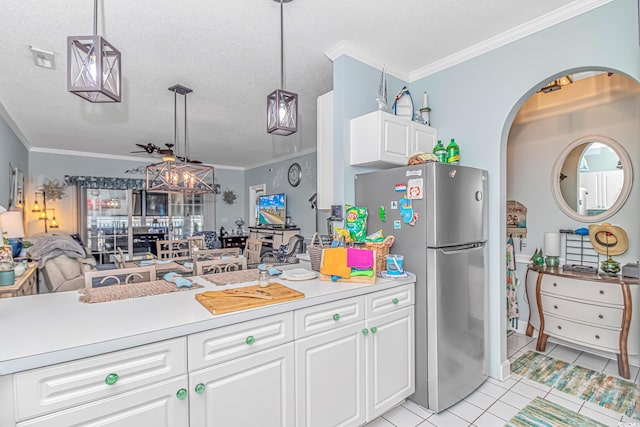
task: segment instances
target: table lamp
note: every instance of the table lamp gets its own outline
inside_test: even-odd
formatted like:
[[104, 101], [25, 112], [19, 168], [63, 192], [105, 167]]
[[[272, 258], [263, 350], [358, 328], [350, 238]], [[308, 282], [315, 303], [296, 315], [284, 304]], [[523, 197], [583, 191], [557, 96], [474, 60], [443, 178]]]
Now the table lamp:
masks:
[[22, 215], [20, 211], [7, 211], [0, 214], [0, 230], [2, 230], [3, 236], [12, 249], [12, 257], [18, 257], [23, 248], [22, 239], [24, 236], [24, 229], [22, 221]]
[[545, 262], [548, 267], [559, 267], [560, 247], [560, 233], [554, 232], [546, 232], [544, 235], [544, 253], [546, 257]]

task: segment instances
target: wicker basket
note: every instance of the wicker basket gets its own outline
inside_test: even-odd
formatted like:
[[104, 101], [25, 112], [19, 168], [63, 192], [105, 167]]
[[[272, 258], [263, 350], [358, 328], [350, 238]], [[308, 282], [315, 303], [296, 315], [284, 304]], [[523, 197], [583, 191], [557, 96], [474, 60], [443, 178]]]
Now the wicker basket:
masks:
[[386, 256], [390, 253], [390, 248], [394, 242], [394, 236], [390, 235], [380, 242], [365, 242], [366, 249], [372, 250], [376, 250], [376, 272], [386, 271]]
[[316, 271], [320, 271], [321, 262], [322, 256], [322, 252], [324, 248], [320, 235], [316, 231], [312, 237], [308, 247], [307, 246], [307, 251], [309, 255], [312, 270]]

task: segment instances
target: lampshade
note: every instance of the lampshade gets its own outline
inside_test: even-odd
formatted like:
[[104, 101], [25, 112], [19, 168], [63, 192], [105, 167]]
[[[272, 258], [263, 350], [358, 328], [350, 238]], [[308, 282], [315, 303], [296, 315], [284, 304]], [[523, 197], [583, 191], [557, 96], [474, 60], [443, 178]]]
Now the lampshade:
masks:
[[280, 3], [280, 87], [268, 95], [267, 100], [267, 132], [278, 135], [286, 136], [291, 134], [297, 132], [298, 94], [290, 92], [284, 90], [284, 76], [283, 71], [284, 67], [283, 26], [283, 3], [292, 1], [290, 0], [273, 0]]
[[67, 90], [93, 103], [121, 102], [121, 54], [116, 48], [103, 38], [97, 35], [97, 0], [94, 0], [94, 10], [93, 35], [87, 36], [71, 36], [67, 38]]
[[11, 238], [24, 238], [24, 229], [22, 220], [22, 216], [21, 212], [17, 211], [8, 211], [0, 214], [0, 229], [2, 232], [4, 237], [8, 239]]

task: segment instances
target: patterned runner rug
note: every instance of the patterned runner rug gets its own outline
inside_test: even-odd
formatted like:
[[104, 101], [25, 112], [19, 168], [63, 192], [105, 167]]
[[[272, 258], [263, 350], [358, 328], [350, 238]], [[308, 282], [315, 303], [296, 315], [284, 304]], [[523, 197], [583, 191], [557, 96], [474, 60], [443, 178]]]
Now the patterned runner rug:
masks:
[[511, 366], [511, 372], [587, 401], [634, 418], [640, 419], [640, 387], [634, 383], [555, 359], [540, 353], [529, 351], [514, 362]]
[[80, 293], [79, 301], [86, 303], [99, 303], [161, 294], [173, 292], [178, 292], [202, 288], [204, 286], [193, 283], [190, 288], [186, 287], [178, 288], [176, 285], [165, 280], [157, 280], [149, 282], [138, 282], [126, 284], [118, 284], [96, 288], [82, 288], [77, 291]]
[[540, 397], [537, 397], [506, 423], [506, 427], [607, 427], [606, 425], [590, 418], [570, 410]]

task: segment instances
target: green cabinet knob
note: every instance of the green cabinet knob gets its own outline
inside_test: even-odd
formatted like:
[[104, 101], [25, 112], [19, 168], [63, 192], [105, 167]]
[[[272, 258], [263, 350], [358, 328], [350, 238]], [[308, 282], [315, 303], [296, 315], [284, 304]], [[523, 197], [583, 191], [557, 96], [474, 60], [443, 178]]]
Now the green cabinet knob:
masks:
[[392, 301], [394, 305], [397, 305], [399, 302], [400, 301], [396, 298], [395, 297]]
[[182, 388], [177, 391], [176, 396], [178, 399], [183, 400], [187, 397], [188, 393], [188, 391], [184, 388]]
[[369, 331], [368, 329], [364, 328], [362, 331], [362, 332], [364, 336], [368, 335]]
[[200, 383], [195, 386], [195, 392], [199, 394], [203, 393], [205, 390], [205, 385], [202, 383]]
[[336, 314], [333, 315], [333, 319], [334, 321], [338, 321], [340, 319], [340, 315], [336, 313]]
[[371, 330], [371, 331], [374, 335], [377, 331], [377, 328], [376, 327], [372, 327]]
[[119, 377], [116, 373], [112, 373], [108, 375], [107, 376], [105, 379], [105, 383], [108, 385], [114, 385], [117, 381]]
[[252, 336], [248, 336], [245, 341], [247, 345], [251, 345], [255, 342], [255, 338]]

